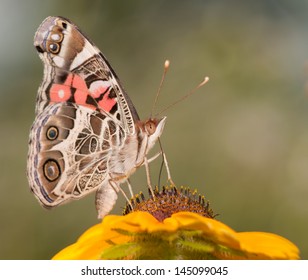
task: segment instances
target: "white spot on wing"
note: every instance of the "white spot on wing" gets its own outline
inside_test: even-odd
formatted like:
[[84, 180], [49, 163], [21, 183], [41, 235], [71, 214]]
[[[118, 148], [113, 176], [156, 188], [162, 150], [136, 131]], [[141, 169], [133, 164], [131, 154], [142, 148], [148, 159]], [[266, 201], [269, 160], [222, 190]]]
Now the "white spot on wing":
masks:
[[93, 95], [93, 97], [98, 97], [100, 96], [96, 96], [95, 93], [99, 92], [100, 95], [102, 91], [102, 89], [106, 89], [111, 86], [111, 85], [110, 81], [97, 80], [99, 81], [95, 81], [91, 83], [89, 90]]
[[53, 59], [53, 60], [57, 67], [61, 68], [65, 65], [65, 61], [64, 58], [63, 58], [59, 56], [55, 56]]
[[77, 55], [73, 61], [70, 67], [70, 70], [72, 70], [74, 69], [83, 63], [88, 59], [92, 57], [95, 53], [92, 45], [87, 41], [82, 51], [79, 53]]
[[64, 99], [63, 98], [65, 94], [64, 90], [62, 89], [61, 89], [58, 91], [58, 95], [60, 99]]
[[60, 39], [60, 35], [55, 33], [56, 34], [52, 34], [51, 37], [51, 39], [55, 41], [59, 41]]

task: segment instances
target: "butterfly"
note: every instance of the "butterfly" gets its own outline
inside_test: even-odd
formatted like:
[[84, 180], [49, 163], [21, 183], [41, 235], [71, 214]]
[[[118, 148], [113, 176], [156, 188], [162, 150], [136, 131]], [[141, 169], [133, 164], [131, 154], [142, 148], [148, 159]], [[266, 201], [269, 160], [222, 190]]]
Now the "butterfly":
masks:
[[133, 104], [120, 82], [116, 74], [105, 57], [95, 45], [69, 20], [62, 17], [47, 17], [40, 25], [34, 37], [34, 45], [44, 65], [44, 76], [38, 91], [35, 110], [36, 116], [30, 131], [27, 164], [27, 175], [30, 187], [38, 201], [46, 208], [51, 208], [73, 200], [77, 200], [92, 192], [96, 192], [96, 208], [100, 219], [111, 211], [117, 199], [118, 192], [122, 191], [120, 184], [127, 181], [131, 174], [139, 167], [148, 163], [147, 155], [162, 134], [167, 117], [158, 118], [150, 118], [145, 121], [141, 121]]

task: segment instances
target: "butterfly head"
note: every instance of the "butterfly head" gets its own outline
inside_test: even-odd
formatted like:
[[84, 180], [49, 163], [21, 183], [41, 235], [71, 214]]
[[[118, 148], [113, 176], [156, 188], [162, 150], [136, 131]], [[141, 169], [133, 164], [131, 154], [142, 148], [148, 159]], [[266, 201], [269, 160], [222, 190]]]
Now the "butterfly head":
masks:
[[151, 118], [143, 122], [138, 122], [137, 125], [139, 129], [139, 137], [143, 139], [147, 138], [147, 144], [146, 153], [152, 148], [158, 139], [162, 134], [166, 120], [167, 117], [162, 117], [161, 119]]

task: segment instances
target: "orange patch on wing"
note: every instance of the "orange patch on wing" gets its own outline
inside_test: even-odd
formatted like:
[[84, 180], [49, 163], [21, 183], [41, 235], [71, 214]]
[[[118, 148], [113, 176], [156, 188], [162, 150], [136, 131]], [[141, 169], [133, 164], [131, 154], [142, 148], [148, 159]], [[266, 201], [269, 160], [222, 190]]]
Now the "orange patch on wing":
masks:
[[68, 100], [70, 98], [71, 94], [70, 87], [65, 85], [55, 84], [53, 84], [51, 88], [49, 94], [50, 92], [50, 100], [54, 102], [64, 102]]
[[115, 98], [109, 98], [110, 91], [108, 91], [104, 96], [102, 100], [98, 102], [99, 107], [105, 111], [110, 112], [112, 108], [116, 103], [116, 102]]

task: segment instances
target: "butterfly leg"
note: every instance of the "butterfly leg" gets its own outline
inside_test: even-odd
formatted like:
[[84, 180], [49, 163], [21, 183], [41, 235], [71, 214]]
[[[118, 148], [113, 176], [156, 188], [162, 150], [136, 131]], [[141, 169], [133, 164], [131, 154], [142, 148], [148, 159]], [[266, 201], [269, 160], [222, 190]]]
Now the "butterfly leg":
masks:
[[152, 157], [147, 160], [148, 162], [149, 163], [150, 163], [160, 156], [162, 153], [163, 152], [159, 152]]
[[158, 138], [159, 145], [161, 150], [161, 152], [163, 159], [163, 163], [165, 164], [168, 180], [171, 184], [171, 185], [175, 186], [175, 184], [172, 179], [171, 176], [169, 165], [167, 160], [165, 152], [164, 152], [160, 138]]
[[153, 198], [154, 198], [154, 193], [151, 182], [149, 167], [149, 163], [155, 160], [158, 156], [162, 155], [163, 157], [163, 161], [165, 165], [167, 174], [168, 180], [171, 184], [175, 186], [175, 184], [173, 180], [172, 179], [170, 170], [169, 165], [167, 160], [166, 155], [162, 149], [160, 152], [159, 152], [149, 159], [145, 158], [143, 164], [141, 165], [144, 165], [146, 170], [147, 181], [148, 187], [150, 191]]
[[126, 194], [120, 186], [118, 181], [123, 180], [123, 176], [118, 176], [120, 177], [111, 178], [108, 180], [108, 184], [101, 186], [96, 193], [96, 207], [98, 214], [98, 218], [102, 218], [109, 213], [112, 209], [116, 201], [118, 196], [118, 192], [120, 191], [124, 197], [131, 208], [132, 209], [134, 208], [133, 207], [129, 199]]
[[155, 197], [151, 182], [150, 173], [149, 166], [149, 162], [147, 158], [145, 156], [144, 161], [144, 163], [143, 163], [145, 166], [147, 180], [148, 188], [150, 192], [153, 199], [155, 200]]
[[[117, 179], [116, 177], [115, 179], [111, 179], [109, 180], [109, 184], [113, 187], [116, 192], [119, 192], [120, 191], [131, 208], [134, 209], [131, 207], [133, 207], [130, 200], [127, 196], [123, 189], [121, 188], [119, 184], [118, 185], [116, 181]], [[132, 195], [133, 198], [133, 193], [131, 187], [132, 186], [128, 183], [129, 188], [130, 192]], [[128, 179], [126, 179], [126, 182], [128, 182]], [[121, 176], [120, 178], [122, 178]]]
[[126, 182], [128, 186], [131, 197], [135, 196], [134, 195], [131, 184], [129, 178], [127, 178]]
[[172, 179], [171, 176], [169, 165], [167, 160], [166, 155], [163, 151], [162, 153], [163, 159], [166, 169], [168, 180], [171, 184], [171, 185], [175, 186], [175, 184]]

